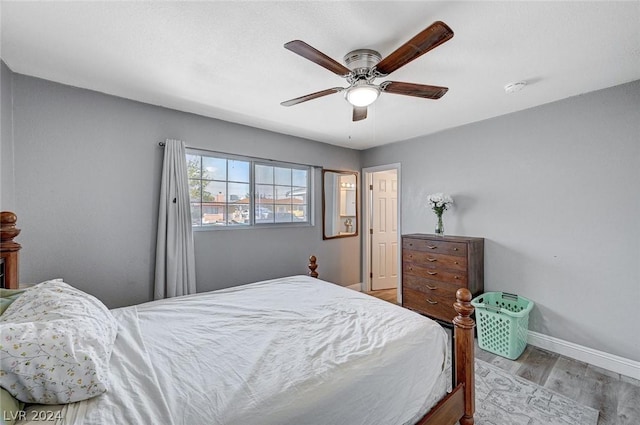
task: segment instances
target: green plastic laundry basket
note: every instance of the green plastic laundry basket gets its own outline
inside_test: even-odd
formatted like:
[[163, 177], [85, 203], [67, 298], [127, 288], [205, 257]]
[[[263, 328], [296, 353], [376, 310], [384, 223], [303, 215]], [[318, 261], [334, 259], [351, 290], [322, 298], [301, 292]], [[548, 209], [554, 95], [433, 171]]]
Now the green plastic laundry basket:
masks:
[[533, 309], [534, 303], [526, 298], [513, 294], [501, 292], [487, 292], [473, 299], [470, 303], [476, 308], [476, 318], [478, 333], [478, 344], [480, 348], [501, 356], [514, 360], [520, 356], [526, 347], [527, 341], [529, 312]]

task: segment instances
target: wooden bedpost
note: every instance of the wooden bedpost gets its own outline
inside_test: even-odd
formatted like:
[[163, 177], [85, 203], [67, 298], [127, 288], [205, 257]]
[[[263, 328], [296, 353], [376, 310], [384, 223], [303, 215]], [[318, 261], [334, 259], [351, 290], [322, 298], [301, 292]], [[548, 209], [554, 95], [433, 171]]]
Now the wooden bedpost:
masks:
[[455, 362], [456, 368], [455, 373], [457, 384], [464, 383], [464, 415], [460, 420], [460, 425], [474, 425], [474, 420], [473, 416], [475, 411], [475, 386], [474, 330], [475, 324], [474, 320], [470, 317], [475, 308], [471, 305], [472, 296], [471, 292], [465, 288], [459, 288], [456, 293], [457, 302], [453, 305], [458, 315], [453, 319], [455, 340]]
[[455, 379], [454, 388], [433, 407], [416, 425], [452, 425], [456, 424], [465, 425], [474, 425], [475, 400], [474, 349], [474, 333], [475, 321], [470, 317], [474, 310], [471, 304], [472, 294], [467, 288], [459, 288], [456, 293], [456, 301], [453, 306], [458, 315], [453, 319], [454, 331], [454, 352], [455, 364], [453, 372]]
[[12, 240], [22, 231], [15, 227], [17, 218], [15, 213], [3, 210], [0, 214], [0, 256], [4, 261], [4, 286], [9, 289], [18, 289], [19, 283], [18, 266], [19, 268], [18, 258], [21, 245]]
[[317, 278], [319, 274], [316, 271], [317, 267], [318, 267], [316, 263], [316, 258], [313, 254], [311, 257], [310, 255], [308, 267], [310, 271], [308, 275], [312, 277]]

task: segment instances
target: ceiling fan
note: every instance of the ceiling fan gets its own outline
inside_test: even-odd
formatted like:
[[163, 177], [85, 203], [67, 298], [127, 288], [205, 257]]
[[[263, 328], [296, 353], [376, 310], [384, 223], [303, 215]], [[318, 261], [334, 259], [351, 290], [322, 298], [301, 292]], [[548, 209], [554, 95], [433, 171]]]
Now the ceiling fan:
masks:
[[339, 63], [301, 40], [290, 41], [284, 45], [285, 48], [313, 62], [346, 79], [349, 84], [347, 88], [337, 87], [324, 90], [282, 102], [282, 106], [290, 106], [338, 92], [344, 92], [345, 99], [353, 106], [353, 121], [359, 121], [367, 118], [367, 107], [375, 101], [382, 92], [432, 99], [440, 99], [449, 89], [444, 87], [403, 82], [385, 81], [378, 85], [374, 84], [374, 80], [386, 76], [403, 66], [452, 38], [454, 33], [446, 24], [440, 21], [436, 21], [400, 47], [383, 59], [377, 51], [368, 49], [361, 49], [355, 50], [345, 55], [343, 59], [346, 66]]

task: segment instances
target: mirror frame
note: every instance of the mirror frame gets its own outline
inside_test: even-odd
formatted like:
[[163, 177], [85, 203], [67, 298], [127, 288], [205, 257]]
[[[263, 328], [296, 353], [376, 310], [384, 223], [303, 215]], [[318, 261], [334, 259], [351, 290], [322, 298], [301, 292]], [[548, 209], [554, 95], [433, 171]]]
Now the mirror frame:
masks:
[[[358, 171], [323, 169], [322, 172], [322, 214], [323, 236], [323, 240], [358, 236], [359, 234], [358, 228], [360, 224], [359, 207]], [[341, 175], [347, 175], [354, 176], [355, 180], [355, 217], [354, 230], [352, 233], [344, 234], [334, 234], [328, 235], [327, 231], [329, 227], [327, 221], [327, 197], [331, 194], [335, 193], [335, 191], [341, 189], [334, 187], [327, 187], [326, 180], [326, 173], [331, 173]]]

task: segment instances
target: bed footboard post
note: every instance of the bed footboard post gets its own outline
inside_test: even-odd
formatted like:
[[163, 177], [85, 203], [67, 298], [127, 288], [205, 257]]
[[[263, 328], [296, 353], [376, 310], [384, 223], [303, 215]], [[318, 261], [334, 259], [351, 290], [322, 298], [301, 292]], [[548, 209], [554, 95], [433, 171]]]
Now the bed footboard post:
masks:
[[18, 289], [19, 285], [19, 252], [22, 246], [13, 240], [22, 231], [16, 227], [17, 217], [15, 213], [8, 211], [2, 211], [0, 214], [0, 257], [4, 259], [5, 277], [4, 286], [9, 289]]
[[316, 263], [317, 259], [314, 255], [313, 255], [309, 257], [309, 262], [308, 267], [310, 271], [308, 274], [312, 277], [316, 278], [320, 275], [316, 272], [317, 267], [318, 267]]
[[472, 298], [471, 292], [467, 288], [462, 288], [457, 290], [456, 296], [457, 300], [454, 307], [458, 315], [453, 319], [455, 343], [455, 363], [456, 367], [455, 374], [457, 384], [464, 384], [464, 415], [460, 420], [460, 425], [474, 425], [475, 402], [474, 333], [475, 321], [470, 317], [474, 310], [470, 302]]

